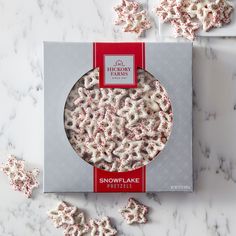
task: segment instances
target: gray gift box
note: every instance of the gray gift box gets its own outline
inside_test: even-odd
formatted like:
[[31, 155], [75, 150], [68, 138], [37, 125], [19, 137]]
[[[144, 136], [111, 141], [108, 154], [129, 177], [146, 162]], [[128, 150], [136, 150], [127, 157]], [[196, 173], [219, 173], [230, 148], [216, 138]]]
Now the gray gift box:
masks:
[[[44, 49], [44, 143], [44, 192], [94, 192], [94, 167], [89, 164], [79, 157], [70, 144], [67, 138], [64, 127], [64, 108], [67, 97], [74, 84], [87, 72], [93, 68], [93, 43], [68, 43], [44, 42]], [[171, 135], [163, 151], [150, 163], [146, 167], [146, 192], [177, 191], [184, 191], [189, 192], [193, 191], [192, 144], [192, 43], [145, 43], [145, 69], [157, 78], [166, 89], [171, 100], [174, 117], [174, 121]]]

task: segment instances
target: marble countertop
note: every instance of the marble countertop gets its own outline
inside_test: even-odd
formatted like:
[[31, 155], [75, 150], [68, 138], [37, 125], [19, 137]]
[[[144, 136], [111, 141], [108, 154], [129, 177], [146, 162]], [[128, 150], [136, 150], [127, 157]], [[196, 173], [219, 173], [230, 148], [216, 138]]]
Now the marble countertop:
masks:
[[[66, 200], [85, 210], [88, 217], [99, 217], [103, 215], [111, 216], [113, 222], [119, 231], [119, 235], [130, 236], [152, 236], [156, 235], [177, 236], [236, 236], [236, 150], [235, 146], [236, 134], [236, 38], [202, 38], [194, 42], [193, 65], [194, 109], [193, 113], [194, 121], [194, 171], [195, 193], [123, 194], [42, 194], [42, 186], [34, 192], [34, 199], [27, 200], [21, 193], [13, 191], [4, 175], [0, 172], [0, 236], [50, 236], [63, 235], [60, 231], [53, 227], [46, 214], [47, 210], [55, 207], [58, 200]], [[122, 33], [121, 28], [116, 26], [111, 23], [115, 16], [112, 7], [119, 0], [88, 0], [84, 1], [66, 0], [25, 0], [21, 1], [13, 0], [0, 0], [0, 105], [1, 109], [0, 122], [0, 161], [6, 161], [6, 153], [13, 153], [24, 159], [33, 167], [37, 167], [43, 172], [43, 60], [42, 41], [158, 41], [165, 40], [159, 31], [157, 17], [151, 14], [155, 27], [147, 33], [145, 38], [137, 39], [134, 35]], [[129, 196], [133, 196], [150, 206], [149, 223], [141, 226], [127, 226], [123, 221], [117, 211], [119, 207], [123, 206]], [[143, 1], [146, 8], [151, 9], [156, 5], [154, 0]], [[42, 184], [42, 173], [40, 179]]]

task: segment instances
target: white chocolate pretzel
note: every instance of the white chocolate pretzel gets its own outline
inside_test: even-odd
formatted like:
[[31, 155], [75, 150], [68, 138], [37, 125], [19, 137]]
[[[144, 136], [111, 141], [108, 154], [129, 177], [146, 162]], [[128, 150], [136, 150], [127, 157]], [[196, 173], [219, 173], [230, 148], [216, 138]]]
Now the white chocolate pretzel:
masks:
[[70, 225], [66, 228], [64, 232], [64, 236], [81, 236], [85, 234], [90, 230], [89, 226], [85, 225], [73, 224], [75, 225]]
[[217, 0], [213, 1], [205, 0], [201, 0], [203, 1], [195, 2], [191, 2], [191, 3], [186, 10], [192, 18], [196, 17], [201, 22], [204, 31], [208, 31], [213, 28], [217, 28], [221, 27], [225, 24], [229, 24], [231, 20], [230, 17], [233, 10], [233, 6], [226, 0]]
[[52, 219], [53, 223], [56, 228], [61, 228], [61, 227], [66, 229], [68, 226], [69, 225], [73, 225], [75, 222], [74, 217], [75, 213], [77, 210], [77, 208], [63, 201], [59, 203], [56, 209], [49, 211], [48, 214], [49, 218]]
[[126, 32], [136, 33], [138, 37], [142, 35], [144, 31], [150, 29], [151, 27], [151, 22], [149, 19], [145, 10], [140, 10], [140, 5], [138, 2], [130, 0], [122, 0], [122, 4], [115, 7], [113, 8], [116, 12], [118, 17], [116, 21], [115, 22], [116, 25], [124, 24], [123, 31]]
[[63, 201], [58, 204], [57, 208], [48, 212], [48, 215], [50, 219], [52, 219], [53, 223], [56, 228], [63, 228], [64, 230], [64, 236], [81, 236], [90, 231], [89, 225], [85, 222], [85, 218], [84, 213], [80, 211], [77, 207], [73, 206], [66, 202]]
[[[69, 141], [79, 156], [89, 163], [99, 168], [109, 171], [128, 171], [136, 169], [151, 162], [164, 147], [170, 135], [172, 126], [173, 118], [170, 101], [167, 92], [155, 78], [150, 73], [138, 68], [138, 87], [131, 89], [121, 89], [99, 88], [97, 80], [89, 85], [89, 89], [84, 88], [86, 81], [91, 76], [92, 78], [99, 77], [99, 73], [96, 68], [94, 76], [93, 71], [89, 72], [76, 83], [71, 92], [73, 99], [68, 94], [69, 104], [65, 106], [65, 128]], [[74, 92], [77, 91], [77, 96]]]
[[137, 13], [129, 15], [123, 29], [125, 31], [123, 32], [128, 32], [135, 33], [139, 36], [138, 37], [142, 36], [144, 31], [150, 29], [151, 27], [151, 21], [148, 19], [147, 12], [144, 10]]
[[89, 232], [90, 231], [90, 227], [89, 226], [85, 221], [85, 217], [83, 212], [80, 212], [77, 208], [77, 210], [74, 215], [74, 224], [72, 225], [68, 225], [65, 230], [64, 232], [64, 236], [81, 236]]
[[129, 198], [128, 203], [124, 208], [119, 211], [124, 219], [126, 220], [127, 224], [131, 224], [135, 223], [142, 224], [147, 222], [147, 220], [146, 216], [148, 212], [148, 207], [142, 204], [133, 198]]
[[96, 219], [91, 219], [89, 222], [91, 230], [91, 236], [113, 236], [117, 235], [117, 230], [113, 227], [112, 226], [109, 218], [108, 217], [104, 217], [98, 220]]
[[33, 195], [32, 194], [34, 188], [38, 188], [39, 184], [37, 180], [37, 177], [39, 173], [39, 169], [34, 169], [31, 171], [26, 170], [25, 168], [24, 161], [22, 160], [18, 160], [15, 156], [11, 155], [10, 155], [7, 162], [4, 165], [3, 163], [0, 167], [1, 172], [2, 171], [8, 176], [10, 184], [13, 188], [14, 190], [22, 192], [29, 198]]
[[182, 36], [190, 40], [195, 39], [197, 30], [202, 26], [204, 31], [208, 31], [213, 28], [217, 28], [221, 27], [226, 24], [230, 23], [231, 19], [230, 20], [233, 9], [233, 7], [229, 1], [225, 0], [162, 0], [155, 10], [157, 14], [163, 22], [168, 22], [174, 26], [174, 33], [176, 37]]
[[114, 24], [116, 24], [118, 25], [123, 23], [126, 22], [128, 15], [133, 14], [137, 12], [140, 6], [141, 5], [137, 2], [136, 1], [122, 0], [122, 4], [115, 7], [114, 8], [115, 12], [116, 11], [118, 17]]

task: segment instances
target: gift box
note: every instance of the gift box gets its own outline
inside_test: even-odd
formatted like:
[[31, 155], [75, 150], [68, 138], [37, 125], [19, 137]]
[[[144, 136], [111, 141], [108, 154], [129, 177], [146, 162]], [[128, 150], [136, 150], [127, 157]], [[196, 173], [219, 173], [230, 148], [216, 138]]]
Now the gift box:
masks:
[[44, 188], [44, 192], [132, 192], [193, 191], [192, 148], [192, 43], [113, 43], [109, 42], [89, 43], [68, 43], [44, 42], [44, 49]]

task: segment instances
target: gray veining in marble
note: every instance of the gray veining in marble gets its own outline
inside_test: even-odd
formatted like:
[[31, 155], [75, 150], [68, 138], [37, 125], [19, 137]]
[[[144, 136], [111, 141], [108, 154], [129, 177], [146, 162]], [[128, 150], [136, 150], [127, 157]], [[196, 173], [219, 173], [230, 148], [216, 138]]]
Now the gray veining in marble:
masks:
[[[194, 121], [193, 127], [194, 137], [194, 170], [195, 192], [190, 194], [182, 193], [140, 194], [132, 194], [151, 208], [149, 217], [150, 223], [139, 226], [127, 226], [117, 211], [126, 201], [130, 194], [42, 194], [42, 187], [35, 192], [33, 200], [28, 200], [20, 193], [12, 191], [5, 176], [0, 172], [0, 236], [50, 236], [63, 235], [59, 230], [55, 229], [47, 218], [46, 211], [54, 207], [59, 199], [66, 200], [85, 210], [87, 217], [111, 216], [113, 222], [122, 236], [150, 236], [154, 235], [177, 236], [236, 236], [235, 216], [236, 208], [236, 150], [235, 146], [236, 132], [236, 65], [236, 38], [201, 38], [194, 44], [193, 59], [193, 69], [194, 109], [193, 113]], [[154, 21], [154, 28], [146, 33], [146, 38], [137, 39], [134, 35], [122, 33], [121, 28], [110, 23], [116, 18], [111, 8], [119, 0], [88, 0], [84, 1], [66, 0], [0, 0], [0, 99], [1, 103], [0, 128], [0, 160], [5, 162], [7, 153], [13, 153], [26, 160], [31, 167], [43, 168], [43, 58], [42, 53], [43, 41], [159, 41], [165, 39], [159, 35], [158, 21], [154, 14], [149, 13]], [[154, 7], [156, 1], [152, 0], [147, 1], [141, 0], [149, 10]], [[171, 42], [177, 39], [166, 39]], [[40, 179], [42, 183], [42, 173]]]

